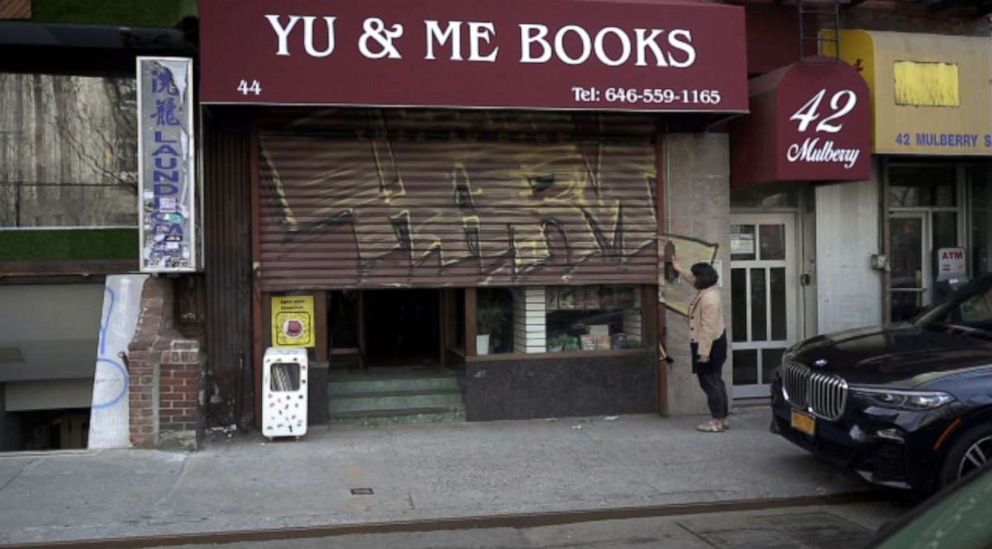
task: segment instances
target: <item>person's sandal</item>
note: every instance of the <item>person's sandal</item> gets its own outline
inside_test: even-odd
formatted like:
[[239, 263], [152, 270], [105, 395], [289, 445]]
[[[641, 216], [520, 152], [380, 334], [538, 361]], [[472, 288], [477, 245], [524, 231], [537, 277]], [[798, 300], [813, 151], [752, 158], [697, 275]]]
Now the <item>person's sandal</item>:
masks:
[[725, 430], [722, 424], [719, 424], [715, 421], [710, 421], [697, 426], [697, 430], [703, 432], [717, 433], [722, 432]]

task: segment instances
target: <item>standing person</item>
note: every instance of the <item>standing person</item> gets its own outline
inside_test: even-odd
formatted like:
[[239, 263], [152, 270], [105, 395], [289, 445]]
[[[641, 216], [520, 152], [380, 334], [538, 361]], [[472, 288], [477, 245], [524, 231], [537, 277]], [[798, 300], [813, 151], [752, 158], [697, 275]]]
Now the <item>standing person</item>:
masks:
[[726, 387], [722, 377], [722, 368], [727, 356], [727, 343], [720, 290], [717, 284], [719, 276], [715, 269], [708, 263], [695, 263], [688, 272], [682, 266], [674, 257], [672, 263], [675, 270], [697, 289], [697, 293], [689, 308], [689, 329], [691, 342], [692, 370], [697, 376], [701, 387], [706, 395], [711, 416], [711, 420], [698, 426], [697, 430], [707, 432], [722, 432], [729, 428], [729, 406]]

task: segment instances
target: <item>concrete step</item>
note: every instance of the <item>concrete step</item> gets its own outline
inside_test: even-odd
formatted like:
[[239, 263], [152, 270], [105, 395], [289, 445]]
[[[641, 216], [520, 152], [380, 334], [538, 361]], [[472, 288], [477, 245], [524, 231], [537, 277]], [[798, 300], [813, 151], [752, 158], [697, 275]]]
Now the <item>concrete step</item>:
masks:
[[329, 376], [328, 391], [328, 409], [331, 423], [359, 423], [367, 425], [381, 424], [453, 421], [464, 421], [465, 416], [461, 390], [455, 373], [442, 368], [395, 367], [391, 368], [377, 368], [361, 371], [332, 371]]
[[460, 390], [445, 389], [429, 391], [401, 391], [362, 393], [354, 393], [346, 395], [330, 395], [328, 403], [330, 413], [333, 417], [339, 413], [381, 410], [393, 410], [433, 408], [455, 409], [462, 406], [462, 398]]
[[422, 409], [380, 410], [341, 413], [331, 417], [330, 422], [342, 424], [357, 424], [368, 426], [395, 424], [416, 423], [465, 422], [465, 414], [463, 409], [451, 410], [440, 408], [424, 408]]
[[457, 379], [453, 374], [439, 373], [421, 375], [374, 375], [370, 376], [356, 375], [332, 375], [329, 380], [328, 389], [330, 397], [363, 393], [407, 391], [419, 391], [460, 390]]

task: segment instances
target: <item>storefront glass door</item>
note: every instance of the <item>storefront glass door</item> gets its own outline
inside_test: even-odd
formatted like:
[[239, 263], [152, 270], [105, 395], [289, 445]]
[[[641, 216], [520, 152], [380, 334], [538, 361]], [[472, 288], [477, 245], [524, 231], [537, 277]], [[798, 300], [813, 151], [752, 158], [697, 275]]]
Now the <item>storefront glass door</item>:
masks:
[[929, 262], [924, 261], [929, 241], [928, 228], [928, 215], [924, 213], [901, 213], [890, 216], [889, 223], [891, 246], [890, 270], [891, 296], [891, 318], [894, 323], [912, 318], [929, 299]]
[[768, 384], [785, 351], [797, 338], [797, 282], [796, 273], [795, 216], [790, 214], [733, 215], [731, 229], [731, 268], [733, 371], [734, 396], [738, 398], [768, 397]]
[[935, 275], [938, 271], [937, 252], [942, 248], [961, 246], [964, 241], [962, 199], [966, 194], [964, 165], [950, 163], [933, 163], [911, 164], [898, 163], [888, 167], [888, 190], [889, 214], [887, 223], [889, 235], [889, 293], [890, 297], [889, 318], [893, 323], [911, 319], [924, 307], [930, 305], [935, 297]]
[[968, 187], [969, 205], [969, 250], [971, 270], [970, 274], [974, 278], [992, 271], [992, 224], [992, 165], [986, 164], [966, 166], [966, 179]]

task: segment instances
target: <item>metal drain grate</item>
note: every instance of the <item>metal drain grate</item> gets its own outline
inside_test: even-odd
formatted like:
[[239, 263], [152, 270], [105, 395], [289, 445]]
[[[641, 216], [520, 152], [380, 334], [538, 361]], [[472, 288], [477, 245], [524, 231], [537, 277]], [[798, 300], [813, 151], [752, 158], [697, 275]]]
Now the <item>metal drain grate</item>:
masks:
[[352, 495], [374, 495], [373, 488], [352, 488], [350, 491]]

